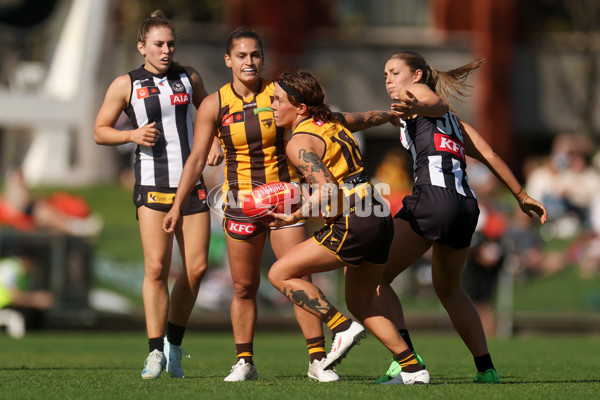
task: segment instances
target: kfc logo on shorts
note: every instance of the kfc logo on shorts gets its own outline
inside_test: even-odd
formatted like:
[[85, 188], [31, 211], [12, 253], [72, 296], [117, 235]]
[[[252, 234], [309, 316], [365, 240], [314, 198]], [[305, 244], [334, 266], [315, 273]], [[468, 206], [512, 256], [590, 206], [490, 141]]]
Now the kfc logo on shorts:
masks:
[[204, 190], [199, 190], [198, 192], [198, 196], [200, 200], [205, 200], [207, 196], [206, 191]]
[[449, 152], [464, 160], [465, 156], [465, 151], [462, 143], [453, 138], [449, 136], [436, 133], [434, 136], [434, 140], [435, 146], [437, 151], [442, 151]]
[[227, 228], [230, 232], [239, 234], [244, 235], [250, 235], [254, 232], [255, 228], [254, 224], [248, 223], [244, 223], [232, 221], [228, 221]]
[[176, 94], [170, 95], [171, 103], [173, 105], [190, 104], [190, 98], [189, 93], [179, 93], [181, 94]]

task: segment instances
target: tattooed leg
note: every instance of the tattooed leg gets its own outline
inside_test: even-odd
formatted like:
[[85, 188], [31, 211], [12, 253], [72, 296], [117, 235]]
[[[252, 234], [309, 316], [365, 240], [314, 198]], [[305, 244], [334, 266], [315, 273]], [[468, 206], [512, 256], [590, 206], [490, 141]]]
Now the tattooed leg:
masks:
[[332, 304], [327, 299], [321, 291], [317, 288], [320, 297], [315, 297], [311, 298], [307, 292], [301, 289], [294, 289], [284, 286], [282, 293], [292, 302], [305, 310], [321, 319], [333, 308]]

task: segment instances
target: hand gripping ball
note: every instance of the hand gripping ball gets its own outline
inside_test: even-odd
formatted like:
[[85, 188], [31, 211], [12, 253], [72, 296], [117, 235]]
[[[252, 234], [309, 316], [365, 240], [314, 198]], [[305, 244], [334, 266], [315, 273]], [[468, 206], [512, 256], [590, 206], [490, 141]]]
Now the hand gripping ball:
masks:
[[297, 185], [287, 182], [275, 182], [262, 185], [256, 188], [244, 198], [242, 205], [242, 211], [246, 216], [258, 218], [265, 216], [268, 211], [271, 210], [276, 213], [285, 213], [289, 214], [297, 210], [301, 204], [301, 194], [300, 189]]

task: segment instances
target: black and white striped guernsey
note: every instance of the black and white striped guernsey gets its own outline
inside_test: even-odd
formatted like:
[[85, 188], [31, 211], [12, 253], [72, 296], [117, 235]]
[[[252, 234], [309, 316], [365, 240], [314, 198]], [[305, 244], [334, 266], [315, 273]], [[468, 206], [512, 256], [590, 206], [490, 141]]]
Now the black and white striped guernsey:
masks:
[[475, 194], [468, 184], [466, 170], [465, 152], [462, 133], [458, 121], [452, 112], [449, 112], [442, 117], [436, 118], [419, 116], [415, 118], [403, 120], [404, 125], [400, 130], [400, 139], [402, 144], [411, 154], [413, 161], [413, 168], [415, 185], [423, 185], [427, 184], [453, 190], [465, 197], [476, 198]]
[[138, 145], [135, 154], [134, 166], [136, 185], [167, 187], [177, 187], [185, 162], [189, 156], [193, 141], [192, 104], [193, 90], [191, 80], [183, 68], [178, 66], [171, 66], [165, 76], [156, 76], [142, 67], [128, 73], [131, 78], [132, 84], [130, 104], [125, 111], [135, 129], [153, 122], [160, 133], [157, 143], [151, 147]]

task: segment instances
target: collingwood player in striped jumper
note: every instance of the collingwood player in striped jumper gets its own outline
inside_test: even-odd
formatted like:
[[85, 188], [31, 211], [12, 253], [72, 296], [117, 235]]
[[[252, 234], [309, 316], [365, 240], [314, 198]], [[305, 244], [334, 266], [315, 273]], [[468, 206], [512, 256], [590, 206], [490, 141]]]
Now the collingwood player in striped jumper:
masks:
[[[198, 107], [207, 94], [200, 76], [193, 68], [180, 66], [173, 62], [175, 47], [175, 33], [169, 21], [159, 9], [142, 22], [138, 32], [137, 47], [144, 60], [143, 66], [115, 79], [108, 89], [102, 106], [97, 116], [94, 135], [96, 142], [103, 145], [116, 145], [132, 142], [137, 144], [134, 167], [135, 175], [134, 199], [144, 254], [145, 271], [143, 285], [143, 294], [149, 350], [142, 374], [143, 379], [158, 378], [164, 368], [173, 377], [185, 377], [181, 367], [181, 344], [189, 316], [195, 303], [201, 281], [206, 271], [210, 224], [205, 186], [200, 177], [181, 208], [183, 218], [174, 231], [182, 255], [183, 269], [177, 278], [169, 298], [167, 282], [171, 261], [174, 234], [162, 231], [162, 219], [172, 204], [184, 164], [190, 153], [193, 139], [192, 106]], [[121, 112], [126, 112], [134, 129], [122, 132], [114, 128]], [[223, 157], [217, 142], [211, 152], [209, 163], [217, 165]]]
[[[276, 125], [292, 129], [292, 136], [286, 149], [289, 159], [311, 186], [311, 194], [301, 208], [291, 214], [272, 214], [274, 226], [292, 224], [308, 215], [314, 215], [317, 211], [325, 220], [325, 226], [309, 239], [295, 246], [272, 266], [269, 275], [270, 282], [291, 301], [317, 317], [331, 329], [334, 336], [332, 346], [323, 367], [329, 369], [340, 363], [352, 347], [366, 335], [362, 323], [388, 348], [400, 363], [405, 384], [429, 384], [429, 373], [416, 359], [392, 323], [373, 312], [371, 302], [381, 278], [393, 237], [393, 222], [388, 208], [378, 200], [369, 178], [365, 173], [361, 154], [355, 139], [347, 129], [336, 121], [328, 106], [324, 102], [324, 94], [318, 81], [309, 72], [285, 72], [275, 86], [273, 106]], [[304, 275], [334, 270], [345, 268], [345, 295], [347, 308], [361, 324], [341, 314], [329, 301], [317, 286], [299, 278]]]
[[[389, 320], [394, 322], [410, 348], [414, 351], [405, 323], [400, 301], [390, 285], [393, 279], [432, 247], [432, 274], [434, 289], [457, 331], [473, 356], [477, 371], [474, 383], [499, 383], [500, 379], [490, 357], [484, 332], [477, 310], [469, 298], [460, 288], [460, 278], [479, 213], [476, 197], [467, 180], [465, 155], [470, 156], [484, 163], [513, 194], [523, 212], [532, 217], [535, 212], [543, 225], [548, 217], [545, 207], [526, 193], [508, 167], [481, 136], [469, 125], [458, 119], [452, 110], [451, 100], [460, 100], [468, 88], [464, 81], [470, 73], [481, 65], [484, 60], [477, 60], [451, 71], [440, 71], [429, 65], [421, 55], [409, 51], [394, 53], [387, 61], [384, 71], [386, 88], [393, 101], [392, 108], [401, 119], [400, 141], [413, 158], [414, 186], [412, 194], [404, 198], [403, 207], [394, 218], [394, 239], [390, 256], [374, 304]], [[433, 98], [439, 98], [449, 106], [449, 111], [440, 118], [422, 117], [427, 108], [422, 106]], [[401, 383], [399, 363], [395, 359], [386, 373], [376, 382]]]

